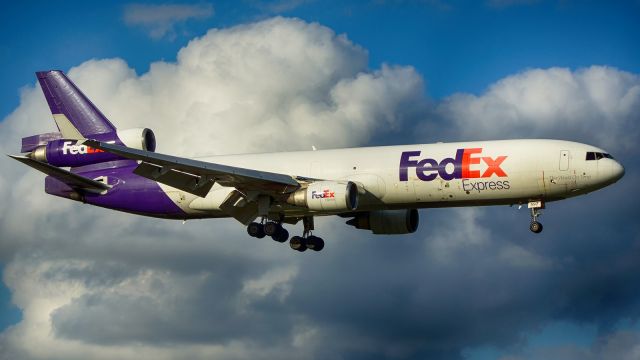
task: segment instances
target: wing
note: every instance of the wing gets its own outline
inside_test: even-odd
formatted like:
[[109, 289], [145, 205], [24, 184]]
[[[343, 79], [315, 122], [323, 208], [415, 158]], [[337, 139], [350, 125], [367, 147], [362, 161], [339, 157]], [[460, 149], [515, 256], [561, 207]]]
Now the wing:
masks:
[[51, 165], [37, 161], [25, 156], [9, 155], [10, 157], [61, 181], [66, 184], [75, 189], [80, 189], [99, 193], [109, 189], [111, 187], [104, 183], [81, 176]]
[[134, 172], [139, 175], [199, 196], [204, 198], [215, 182], [223, 186], [234, 187], [251, 198], [251, 194], [263, 194], [273, 196], [277, 198], [290, 193], [300, 188], [300, 183], [291, 176], [287, 175], [206, 162], [156, 153], [92, 140], [85, 140], [85, 145], [118, 155], [127, 158], [142, 161]]

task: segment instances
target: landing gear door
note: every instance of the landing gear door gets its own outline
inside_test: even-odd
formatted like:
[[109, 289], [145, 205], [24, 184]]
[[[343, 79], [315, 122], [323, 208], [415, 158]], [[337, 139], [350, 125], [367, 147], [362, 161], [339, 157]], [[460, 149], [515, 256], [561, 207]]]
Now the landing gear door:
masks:
[[569, 163], [570, 159], [569, 152], [568, 150], [562, 150], [560, 151], [559, 170], [564, 171], [568, 170], [569, 168]]

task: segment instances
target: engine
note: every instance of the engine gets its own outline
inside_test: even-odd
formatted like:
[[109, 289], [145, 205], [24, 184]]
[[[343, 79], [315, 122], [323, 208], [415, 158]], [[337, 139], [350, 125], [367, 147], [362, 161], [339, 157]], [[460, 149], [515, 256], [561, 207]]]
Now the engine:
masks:
[[156, 147], [156, 141], [155, 136], [152, 130], [147, 128], [134, 128], [120, 131], [117, 131], [117, 136], [124, 145], [128, 147], [140, 150], [144, 150], [154, 152]]
[[329, 181], [319, 181], [309, 184], [307, 188], [298, 190], [291, 194], [287, 200], [287, 203], [317, 211], [352, 211], [357, 209], [358, 203], [358, 189], [356, 184], [350, 181], [345, 183]]
[[[60, 167], [76, 167], [121, 159], [119, 156], [91, 148], [85, 145], [78, 144], [79, 140], [61, 139], [56, 139], [47, 142], [34, 148], [30, 155], [32, 159]], [[115, 134], [102, 134], [96, 135], [97, 139], [104, 142], [108, 142], [112, 141], [117, 144], [141, 150], [155, 151], [156, 143], [155, 136], [152, 130], [146, 128], [144, 129], [130, 129], [119, 131]]]
[[386, 210], [372, 211], [359, 214], [354, 218], [346, 223], [359, 229], [371, 230], [375, 234], [406, 234], [415, 232], [419, 225], [419, 212], [415, 209], [403, 209], [401, 210]]

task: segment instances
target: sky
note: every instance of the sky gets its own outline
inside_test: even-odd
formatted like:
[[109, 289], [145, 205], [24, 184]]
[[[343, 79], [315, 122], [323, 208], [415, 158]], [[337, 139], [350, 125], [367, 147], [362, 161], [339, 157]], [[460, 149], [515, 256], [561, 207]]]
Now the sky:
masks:
[[116, 213], [45, 195], [42, 175], [4, 157], [0, 177], [0, 260], [3, 285], [0, 289], [0, 359], [106, 358], [362, 358], [503, 359], [640, 359], [640, 287], [636, 275], [640, 269], [640, 229], [635, 184], [639, 182], [640, 90], [640, 4], [636, 2], [502, 0], [474, 1], [244, 1], [198, 2], [32, 2], [6, 5], [0, 15], [0, 64], [4, 70], [0, 90], [0, 145], [4, 153], [18, 153], [20, 138], [56, 129], [34, 78], [35, 70], [63, 69], [119, 128], [151, 127], [157, 135], [159, 151], [185, 156], [357, 146], [516, 138], [556, 138], [589, 143], [606, 149], [626, 166], [626, 176], [618, 183], [594, 194], [550, 204], [541, 219], [546, 229], [540, 236], [529, 233], [527, 209], [504, 207], [421, 210], [421, 229], [407, 236], [377, 236], [342, 225], [343, 219], [319, 218], [316, 225], [328, 244], [322, 252], [298, 254], [273, 242], [251, 239], [234, 220], [166, 221]]

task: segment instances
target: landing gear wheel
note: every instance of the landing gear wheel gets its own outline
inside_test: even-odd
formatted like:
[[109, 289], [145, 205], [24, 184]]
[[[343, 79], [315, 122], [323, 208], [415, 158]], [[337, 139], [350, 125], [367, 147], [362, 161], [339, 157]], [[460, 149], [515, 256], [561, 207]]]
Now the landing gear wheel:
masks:
[[247, 231], [250, 236], [258, 238], [264, 238], [266, 234], [265, 235], [264, 227], [262, 224], [255, 222], [251, 222], [247, 227]]
[[281, 229], [273, 235], [271, 235], [271, 236], [273, 240], [281, 243], [285, 242], [289, 238], [289, 234], [287, 230], [283, 228], [279, 228]]
[[324, 247], [324, 242], [322, 238], [311, 235], [306, 239], [307, 245], [306, 243], [307, 248], [308, 248], [315, 251], [321, 251]]
[[307, 248], [306, 243], [306, 239], [299, 236], [295, 236], [290, 239], [289, 244], [292, 249], [297, 251], [304, 252]]
[[541, 223], [536, 221], [532, 221], [530, 225], [530, 230], [534, 233], [540, 233], [543, 229], [543, 227]]
[[269, 221], [271, 222], [267, 222], [264, 226], [264, 231], [267, 236], [273, 236], [277, 234], [282, 228], [280, 224], [273, 222]]

